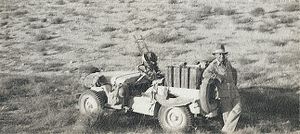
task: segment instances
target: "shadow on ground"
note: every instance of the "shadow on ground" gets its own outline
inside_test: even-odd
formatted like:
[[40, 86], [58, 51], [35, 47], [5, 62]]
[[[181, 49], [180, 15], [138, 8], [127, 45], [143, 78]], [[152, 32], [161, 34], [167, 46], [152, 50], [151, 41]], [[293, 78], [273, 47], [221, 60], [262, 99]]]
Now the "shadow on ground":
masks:
[[298, 89], [290, 89], [271, 87], [249, 87], [240, 89], [240, 93], [242, 101], [243, 107], [243, 111], [239, 123], [239, 128], [249, 127], [255, 127], [263, 133], [278, 132], [288, 132], [292, 131], [299, 130], [300, 121], [299, 116], [299, 94], [296, 93]]

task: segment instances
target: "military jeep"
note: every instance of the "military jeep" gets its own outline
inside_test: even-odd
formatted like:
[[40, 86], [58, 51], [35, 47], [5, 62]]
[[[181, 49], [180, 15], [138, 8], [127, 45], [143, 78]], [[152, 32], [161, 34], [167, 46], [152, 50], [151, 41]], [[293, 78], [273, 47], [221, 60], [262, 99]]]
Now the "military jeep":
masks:
[[[88, 89], [79, 96], [79, 105], [80, 113], [85, 115], [92, 116], [96, 118], [101, 117], [105, 110], [109, 109], [113, 109], [126, 112], [132, 112], [157, 117], [163, 130], [171, 132], [182, 132], [191, 130], [194, 118], [198, 116], [202, 117], [206, 116], [211, 117], [217, 116], [218, 104], [217, 94], [213, 79], [209, 80], [202, 80], [202, 74], [205, 68], [210, 62], [206, 62], [195, 65], [187, 65], [185, 64], [168, 66], [164, 75], [159, 71], [154, 71], [156, 66], [148, 66], [151, 62], [156, 65], [155, 61], [151, 61], [151, 59], [144, 54], [143, 57], [144, 62], [139, 66], [136, 72], [121, 71], [99, 72], [93, 73], [85, 77], [84, 84]], [[119, 90], [125, 82], [128, 86], [129, 90], [128, 109], [124, 110], [120, 103], [120, 98], [118, 95]], [[148, 68], [147, 71], [139, 68]]]

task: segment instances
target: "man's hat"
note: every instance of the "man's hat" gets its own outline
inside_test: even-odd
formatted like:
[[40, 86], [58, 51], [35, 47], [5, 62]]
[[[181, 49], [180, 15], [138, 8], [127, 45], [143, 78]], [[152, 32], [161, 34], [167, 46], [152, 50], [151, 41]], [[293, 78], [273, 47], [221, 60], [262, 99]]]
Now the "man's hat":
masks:
[[215, 51], [214, 50], [212, 54], [214, 55], [215, 54], [220, 54], [220, 53], [224, 54], [228, 54], [229, 53], [225, 51], [225, 48], [223, 44], [218, 44]]

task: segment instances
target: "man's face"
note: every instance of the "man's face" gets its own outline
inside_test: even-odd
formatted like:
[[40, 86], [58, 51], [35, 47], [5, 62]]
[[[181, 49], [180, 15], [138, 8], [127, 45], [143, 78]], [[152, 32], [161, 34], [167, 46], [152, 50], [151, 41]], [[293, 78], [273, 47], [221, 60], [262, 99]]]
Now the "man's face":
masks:
[[215, 55], [216, 59], [220, 62], [224, 62], [226, 59], [227, 58], [227, 54], [223, 53], [218, 53], [216, 54]]

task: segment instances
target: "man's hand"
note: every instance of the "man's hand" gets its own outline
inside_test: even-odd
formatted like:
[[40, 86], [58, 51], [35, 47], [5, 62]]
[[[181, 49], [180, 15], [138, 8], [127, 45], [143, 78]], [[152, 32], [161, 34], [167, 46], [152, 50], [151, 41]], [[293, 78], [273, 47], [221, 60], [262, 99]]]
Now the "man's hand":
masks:
[[221, 83], [222, 83], [222, 79], [221, 76], [215, 73], [212, 75], [213, 80], [214, 79], [216, 79]]

